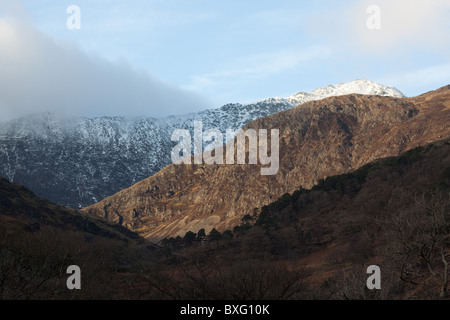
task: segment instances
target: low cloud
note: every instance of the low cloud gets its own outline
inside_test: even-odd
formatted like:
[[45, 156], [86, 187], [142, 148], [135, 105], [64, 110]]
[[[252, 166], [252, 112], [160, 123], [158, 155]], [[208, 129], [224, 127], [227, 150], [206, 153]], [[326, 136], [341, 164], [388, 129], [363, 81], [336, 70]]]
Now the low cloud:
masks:
[[135, 70], [125, 61], [111, 62], [98, 56], [88, 55], [73, 45], [60, 42], [42, 33], [26, 23], [13, 19], [0, 19], [0, 122], [28, 114], [48, 111], [72, 115], [93, 117], [98, 116], [149, 116], [158, 117], [196, 111], [210, 107], [206, 99], [194, 93], [163, 82], [145, 70]]

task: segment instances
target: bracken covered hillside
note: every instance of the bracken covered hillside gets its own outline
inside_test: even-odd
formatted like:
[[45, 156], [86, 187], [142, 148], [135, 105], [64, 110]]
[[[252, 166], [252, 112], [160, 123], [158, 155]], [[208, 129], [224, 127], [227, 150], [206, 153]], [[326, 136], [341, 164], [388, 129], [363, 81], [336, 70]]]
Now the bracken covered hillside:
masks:
[[245, 128], [264, 129], [280, 129], [280, 167], [277, 174], [270, 176], [261, 176], [260, 165], [169, 165], [156, 174], [84, 210], [123, 225], [154, 241], [158, 241], [166, 237], [183, 235], [190, 230], [196, 232], [201, 229], [209, 231], [214, 228], [220, 231], [233, 228], [245, 215], [252, 214], [259, 208], [300, 187], [310, 188], [323, 178], [352, 171], [376, 159], [397, 155], [413, 148], [450, 136], [450, 85], [413, 98], [396, 98], [353, 94], [304, 103], [292, 109], [250, 122]]
[[[450, 253], [450, 139], [410, 150], [398, 157], [391, 157], [372, 162], [351, 173], [326, 178], [310, 189], [299, 189], [263, 207], [260, 214], [244, 216], [240, 225], [221, 233], [214, 229], [208, 234], [202, 229], [198, 233], [188, 232], [182, 237], [166, 239], [162, 242], [167, 258], [149, 269], [144, 278], [158, 287], [160, 296], [168, 298], [187, 289], [191, 297], [255, 299], [449, 299]], [[378, 265], [381, 271], [381, 290], [367, 290], [366, 281], [369, 276], [366, 272], [369, 265]], [[171, 281], [169, 274], [181, 274], [180, 279]]]

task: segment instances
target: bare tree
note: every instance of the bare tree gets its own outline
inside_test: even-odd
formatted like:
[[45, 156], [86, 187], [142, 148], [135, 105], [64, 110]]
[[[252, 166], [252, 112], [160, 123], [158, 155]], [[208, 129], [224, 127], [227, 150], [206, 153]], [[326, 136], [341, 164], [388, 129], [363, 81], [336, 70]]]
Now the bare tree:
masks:
[[413, 204], [408, 208], [400, 211], [398, 215], [392, 216], [388, 222], [391, 226], [391, 233], [392, 243], [391, 248], [392, 259], [396, 261], [400, 279], [406, 284], [413, 287], [420, 287], [424, 295], [431, 299], [436, 296], [446, 298], [448, 294], [449, 270], [448, 266], [450, 255], [450, 194], [446, 192], [436, 192], [430, 195], [423, 195], [414, 199]]

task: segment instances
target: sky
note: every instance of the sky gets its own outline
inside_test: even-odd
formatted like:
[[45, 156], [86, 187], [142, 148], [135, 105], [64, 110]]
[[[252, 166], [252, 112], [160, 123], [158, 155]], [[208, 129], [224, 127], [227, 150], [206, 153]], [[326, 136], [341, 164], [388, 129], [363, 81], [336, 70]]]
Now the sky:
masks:
[[288, 97], [300, 91], [308, 92], [317, 88], [364, 78], [397, 88], [407, 96], [413, 96], [450, 84], [450, 0], [320, 0], [316, 1], [262, 0], [121, 0], [0, 0], [0, 121], [32, 113], [51, 111], [83, 116], [149, 116], [160, 117], [172, 114], [182, 114], [221, 106], [228, 103], [248, 103], [271, 97]]

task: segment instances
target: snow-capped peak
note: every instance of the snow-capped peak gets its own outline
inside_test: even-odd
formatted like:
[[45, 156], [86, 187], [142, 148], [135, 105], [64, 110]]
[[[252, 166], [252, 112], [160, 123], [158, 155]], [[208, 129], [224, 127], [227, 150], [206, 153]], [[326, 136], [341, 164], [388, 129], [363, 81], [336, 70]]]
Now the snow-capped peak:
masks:
[[335, 85], [329, 85], [325, 87], [316, 89], [309, 93], [304, 92], [300, 92], [288, 98], [292, 100], [297, 100], [301, 103], [314, 100], [318, 100], [332, 96], [336, 96], [350, 94], [361, 94], [385, 96], [396, 97], [400, 98], [404, 96], [398, 89], [380, 84], [369, 80], [361, 79], [346, 83], [342, 83]]

